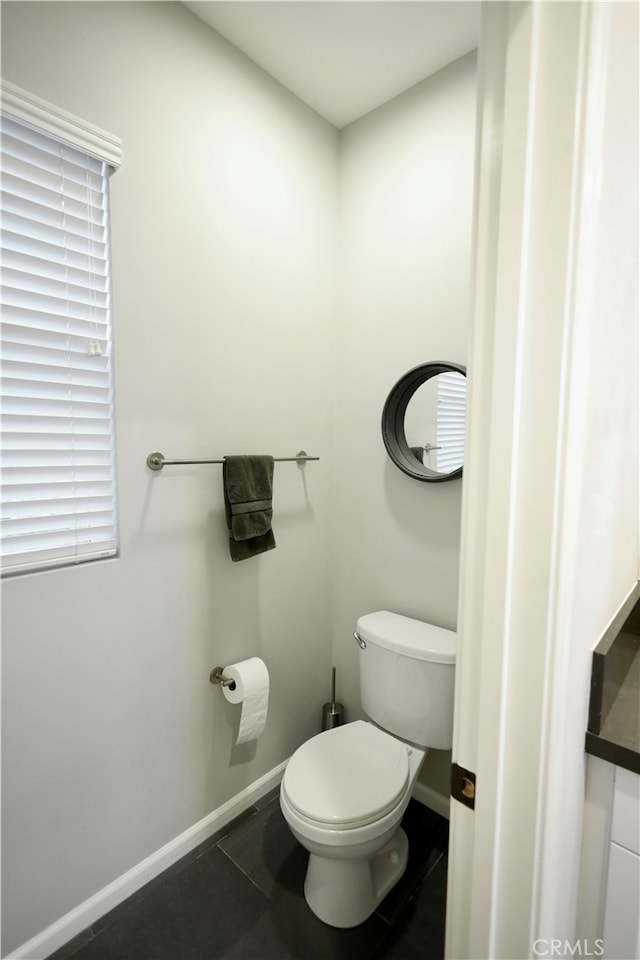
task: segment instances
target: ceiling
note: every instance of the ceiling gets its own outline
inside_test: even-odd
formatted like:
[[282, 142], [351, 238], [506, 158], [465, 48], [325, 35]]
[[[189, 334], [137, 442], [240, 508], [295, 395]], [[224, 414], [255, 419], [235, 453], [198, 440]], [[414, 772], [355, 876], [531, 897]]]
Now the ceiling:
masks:
[[190, 10], [331, 123], [340, 128], [389, 100], [477, 46], [480, 4], [475, 0], [299, 0], [223, 0], [216, 2], [198, 1], [184, 3]]

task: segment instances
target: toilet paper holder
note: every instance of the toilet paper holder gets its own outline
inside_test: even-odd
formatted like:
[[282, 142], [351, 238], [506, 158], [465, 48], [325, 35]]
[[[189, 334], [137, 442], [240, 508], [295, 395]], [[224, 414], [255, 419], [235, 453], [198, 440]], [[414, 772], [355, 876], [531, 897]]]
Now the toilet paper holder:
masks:
[[214, 684], [220, 684], [225, 687], [229, 687], [232, 691], [236, 686], [235, 680], [224, 676], [223, 667], [218, 666], [213, 669], [210, 674], [210, 682]]

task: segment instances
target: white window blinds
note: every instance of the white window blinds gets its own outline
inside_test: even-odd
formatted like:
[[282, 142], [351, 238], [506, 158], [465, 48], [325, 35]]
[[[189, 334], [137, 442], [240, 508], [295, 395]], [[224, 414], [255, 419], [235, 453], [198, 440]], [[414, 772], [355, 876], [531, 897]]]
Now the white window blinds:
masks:
[[464, 447], [467, 381], [464, 375], [454, 371], [440, 373], [437, 378], [437, 415], [436, 422], [437, 472], [448, 473], [461, 468], [464, 462]]
[[5, 574], [111, 556], [117, 552], [117, 537], [113, 411], [111, 309], [107, 163], [3, 114], [2, 121], [2, 495], [2, 569]]

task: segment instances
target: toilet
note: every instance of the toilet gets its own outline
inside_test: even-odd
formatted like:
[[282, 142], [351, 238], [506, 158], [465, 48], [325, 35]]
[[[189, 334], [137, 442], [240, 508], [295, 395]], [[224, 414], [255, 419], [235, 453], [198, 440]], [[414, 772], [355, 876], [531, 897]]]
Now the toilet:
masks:
[[361, 706], [369, 720], [357, 720], [318, 734], [300, 746], [287, 763], [281, 786], [280, 803], [283, 816], [298, 841], [310, 852], [304, 887], [305, 898], [314, 915], [331, 926], [345, 928], [356, 926], [366, 920], [406, 870], [409, 842], [400, 824], [428, 748], [451, 749], [452, 741], [456, 633], [385, 610], [360, 617], [354, 637], [358, 643]]

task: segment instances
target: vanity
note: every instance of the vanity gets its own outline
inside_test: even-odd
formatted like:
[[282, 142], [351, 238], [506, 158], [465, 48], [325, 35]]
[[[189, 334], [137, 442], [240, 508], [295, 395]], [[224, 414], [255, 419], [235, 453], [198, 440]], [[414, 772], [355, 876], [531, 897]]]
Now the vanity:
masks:
[[602, 956], [608, 960], [634, 960], [640, 956], [640, 586], [638, 583], [593, 653], [588, 725], [585, 743], [587, 762], [583, 850], [579, 920], [584, 932], [594, 944], [599, 937], [603, 944]]

